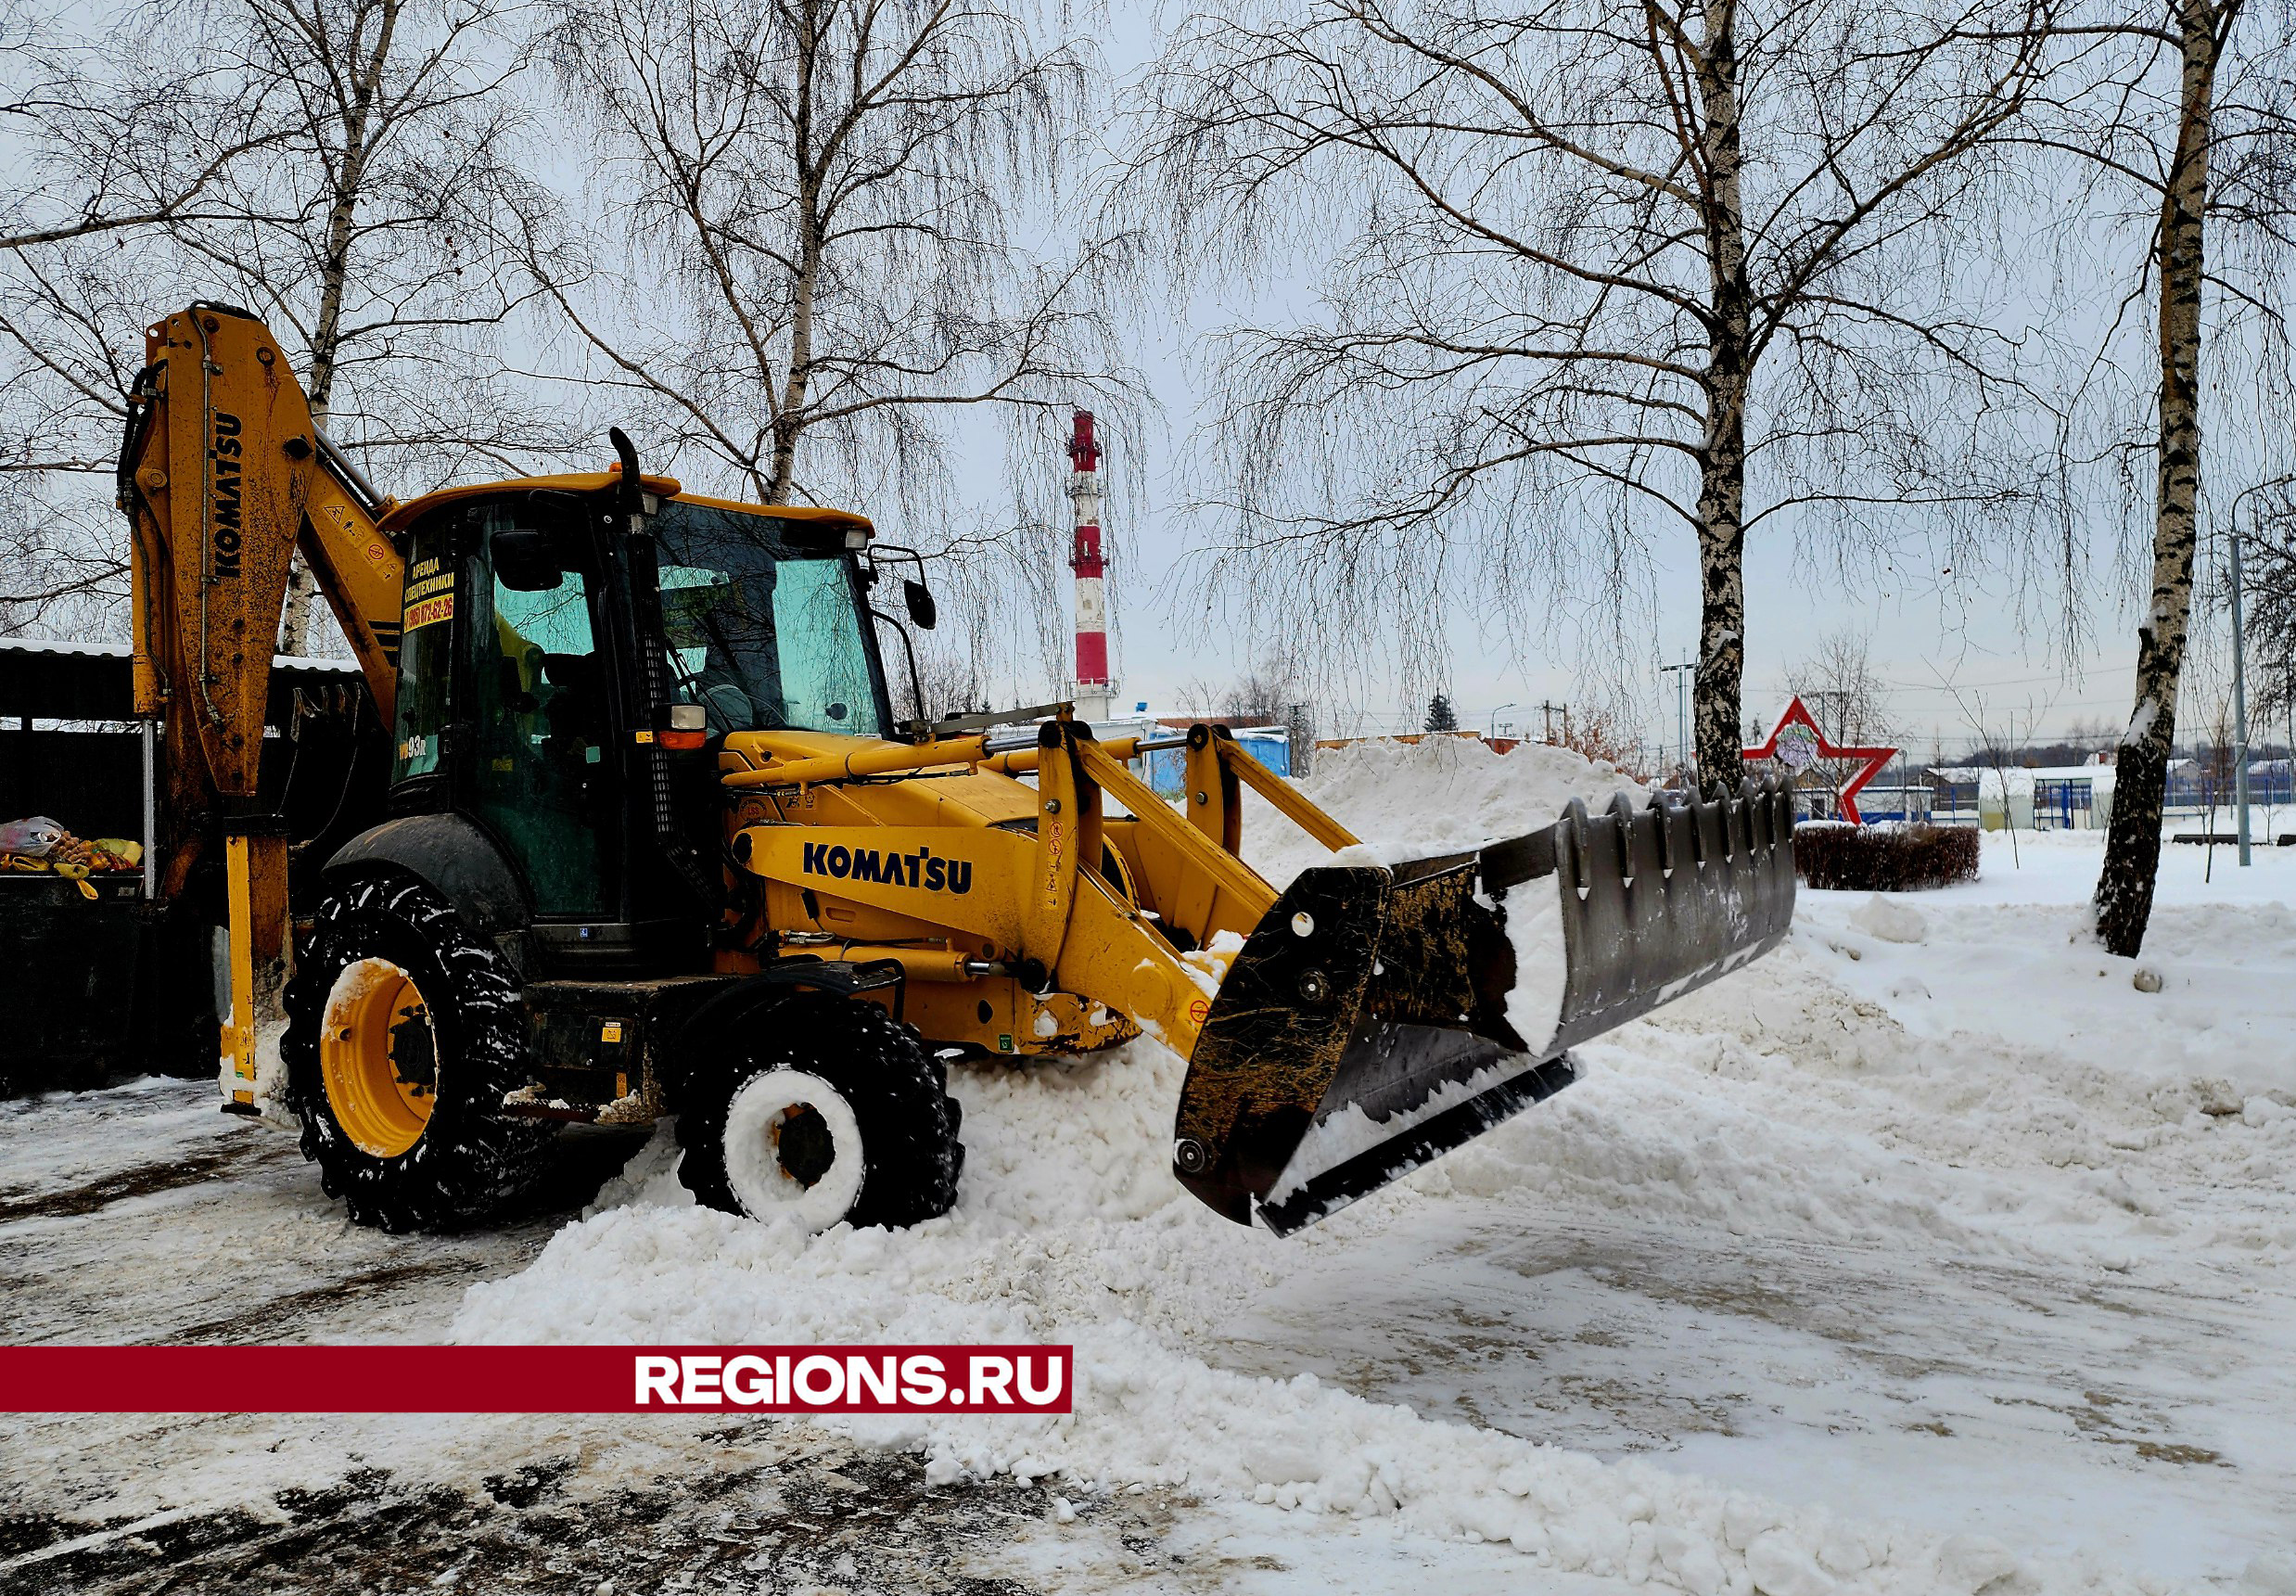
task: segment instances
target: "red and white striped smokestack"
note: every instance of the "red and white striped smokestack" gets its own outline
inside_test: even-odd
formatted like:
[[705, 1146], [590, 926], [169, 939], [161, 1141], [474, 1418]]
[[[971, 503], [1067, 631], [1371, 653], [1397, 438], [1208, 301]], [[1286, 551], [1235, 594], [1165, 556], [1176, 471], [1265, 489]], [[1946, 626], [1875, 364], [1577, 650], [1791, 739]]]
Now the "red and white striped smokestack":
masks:
[[1074, 412], [1074, 431], [1068, 450], [1073, 466], [1069, 493], [1076, 512], [1072, 564], [1076, 578], [1076, 677], [1073, 696], [1078, 718], [1091, 724], [1104, 721], [1109, 716], [1113, 689], [1108, 664], [1104, 577], [1097, 466], [1100, 454], [1091, 411]]

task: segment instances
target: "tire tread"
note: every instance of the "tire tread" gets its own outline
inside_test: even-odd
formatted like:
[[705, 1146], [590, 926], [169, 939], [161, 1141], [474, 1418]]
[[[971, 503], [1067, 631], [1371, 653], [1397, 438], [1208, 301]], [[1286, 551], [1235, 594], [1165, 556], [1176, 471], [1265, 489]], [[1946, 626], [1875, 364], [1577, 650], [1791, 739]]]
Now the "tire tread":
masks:
[[[483, 1221], [532, 1185], [546, 1169], [555, 1125], [510, 1119], [498, 1112], [501, 1097], [528, 1080], [518, 986], [505, 961], [471, 936], [452, 906], [421, 883], [382, 876], [358, 878], [329, 891], [315, 913], [313, 935], [284, 996], [289, 1022], [282, 1045], [290, 1104], [302, 1122], [300, 1146], [304, 1157], [319, 1165], [323, 1190], [344, 1200], [352, 1221], [390, 1232], [462, 1230]], [[455, 1092], [436, 1101], [430, 1123], [412, 1149], [387, 1159], [364, 1152], [343, 1133], [327, 1105], [319, 1064], [318, 1033], [335, 978], [349, 963], [368, 956], [386, 957], [410, 970], [429, 1002], [442, 1056], [452, 1048], [454, 1062], [440, 1076]]]
[[861, 1190], [847, 1218], [853, 1226], [907, 1227], [945, 1213], [955, 1204], [963, 1160], [961, 1105], [946, 1094], [946, 1069], [910, 1028], [873, 1002], [824, 993], [802, 993], [740, 1022], [742, 1029], [697, 1041], [702, 1053], [688, 1074], [684, 1107], [678, 1119], [682, 1181], [703, 1205], [730, 1212], [742, 1211], [727, 1181], [722, 1137], [734, 1093], [755, 1076], [778, 1067], [802, 1069], [826, 1079], [844, 1095], [862, 1126], [864, 1169]]

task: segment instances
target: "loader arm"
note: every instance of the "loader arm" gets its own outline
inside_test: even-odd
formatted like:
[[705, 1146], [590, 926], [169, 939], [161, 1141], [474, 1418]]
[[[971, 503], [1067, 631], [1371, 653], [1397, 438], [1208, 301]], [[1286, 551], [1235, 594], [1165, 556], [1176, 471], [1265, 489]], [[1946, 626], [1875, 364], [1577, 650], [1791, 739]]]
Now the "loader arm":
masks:
[[[1103, 857], [1103, 796], [1114, 795], [1181, 859], [1215, 914], [1190, 927], [1192, 943], [1207, 943], [1223, 929], [1240, 936], [1262, 918], [1276, 896], [1255, 873], [1182, 822], [1122, 765], [1132, 741], [1103, 749], [1087, 731], [1063, 719], [1041, 726], [1037, 748], [991, 756], [982, 734], [912, 747], [884, 745], [839, 756], [733, 772], [721, 778], [732, 790], [784, 789], [991, 765], [1037, 772], [1036, 820], [1031, 828], [772, 824], [744, 828], [734, 839], [734, 857], [755, 875], [944, 928], [993, 949], [1037, 990], [1078, 994], [1116, 1011], [1184, 1054], [1193, 1048], [1225, 966], [1225, 954], [1184, 953], [1090, 862]], [[914, 974], [947, 956], [895, 947], [885, 951]]]
[[384, 723], [393, 715], [402, 573], [401, 557], [377, 524], [388, 506], [319, 428], [284, 353], [260, 320], [229, 307], [197, 304], [147, 328], [147, 364], [135, 381], [118, 470], [119, 506], [130, 520], [134, 690], [137, 716], [161, 722], [166, 753], [160, 899], [181, 894], [196, 864], [220, 843], [225, 856], [234, 1008], [224, 1044], [251, 1104], [257, 972], [274, 969], [286, 948], [287, 841], [277, 817], [260, 812], [259, 778], [273, 661], [293, 553], [299, 548], [351, 645]]
[[[1215, 726], [1191, 727], [1178, 811], [1125, 767], [1139, 741], [1102, 744], [1064, 712], [1026, 748], [991, 752], [986, 734], [730, 768], [721, 780], [735, 792], [839, 785], [854, 799], [837, 824], [809, 824], [802, 798], [736, 836], [736, 860], [766, 879], [945, 931], [948, 951], [873, 947], [921, 978], [948, 980], [1008, 968], [1039, 996], [1066, 992], [1116, 1010], [1190, 1061], [1175, 1117], [1174, 1175], [1222, 1215], [1288, 1233], [1369, 1193], [1561, 1089], [1577, 1075], [1567, 1051], [1775, 948], [1790, 926], [1793, 892], [1790, 798], [1772, 786], [1698, 801], [1665, 795], [1639, 808], [1625, 796], [1598, 814], [1575, 800], [1551, 827], [1446, 856], [1399, 861], [1358, 847], [1354, 836]], [[869, 793], [911, 776], [925, 787], [959, 771], [1037, 777], [1032, 824], [913, 825], [871, 813]], [[1339, 856], [1278, 891], [1239, 858], [1242, 791], [1250, 789]]]

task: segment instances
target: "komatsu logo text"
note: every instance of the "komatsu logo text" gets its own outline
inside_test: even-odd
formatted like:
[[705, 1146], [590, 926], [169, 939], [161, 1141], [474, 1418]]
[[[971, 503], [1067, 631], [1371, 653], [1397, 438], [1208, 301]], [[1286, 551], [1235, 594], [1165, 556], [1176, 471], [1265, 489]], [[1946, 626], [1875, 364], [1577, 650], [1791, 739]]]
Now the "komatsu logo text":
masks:
[[802, 845], [802, 873], [840, 879], [887, 884], [962, 895], [969, 892], [972, 866], [971, 862], [934, 856], [930, 848], [909, 853], [809, 842]]
[[213, 416], [213, 431], [210, 453], [212, 486], [211, 541], [213, 555], [212, 573], [216, 578], [238, 578], [242, 543], [242, 424], [237, 416], [218, 411]]

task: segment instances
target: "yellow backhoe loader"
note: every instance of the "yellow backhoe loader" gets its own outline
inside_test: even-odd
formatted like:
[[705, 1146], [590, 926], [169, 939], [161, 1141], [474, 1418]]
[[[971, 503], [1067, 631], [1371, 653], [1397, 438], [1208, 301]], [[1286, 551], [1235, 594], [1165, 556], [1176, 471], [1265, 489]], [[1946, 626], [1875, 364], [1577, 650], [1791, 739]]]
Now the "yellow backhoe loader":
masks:
[[[275, 339], [247, 312], [199, 303], [151, 327], [119, 466], [120, 501], [132, 524], [137, 711], [162, 721], [173, 836], [166, 889], [219, 852], [228, 886], [231, 1005], [222, 1066], [226, 1110], [257, 1113], [257, 1019], [269, 989], [285, 1006], [284, 1092], [325, 1184], [363, 1224], [436, 1229], [477, 1222], [534, 1176], [558, 1121], [677, 1119], [683, 1181], [708, 1205], [814, 1225], [915, 1223], [953, 1204], [963, 1154], [944, 1059], [1081, 1053], [1148, 1033], [1190, 1059], [1172, 1141], [1177, 1179], [1231, 1219], [1294, 1231], [1560, 1089], [1575, 1073], [1566, 1049], [1775, 946], [1792, 916], [1791, 805], [1777, 789], [1564, 814], [1553, 826], [1461, 855], [1383, 862], [1213, 725], [1186, 733], [1183, 801], [1162, 801], [1128, 767], [1143, 744], [1101, 741], [1065, 708], [933, 722], [898, 720], [879, 652], [879, 584], [899, 568], [909, 623], [934, 624], [923, 565], [848, 511], [726, 503], [645, 472], [619, 429], [613, 469], [452, 488], [402, 503], [379, 495], [318, 427]], [[391, 740], [386, 817], [321, 860], [313, 906], [290, 931], [287, 844], [256, 785], [267, 681], [292, 553], [300, 548], [350, 641]], [[1237, 857], [1244, 788], [1341, 854], [1278, 892]]]

